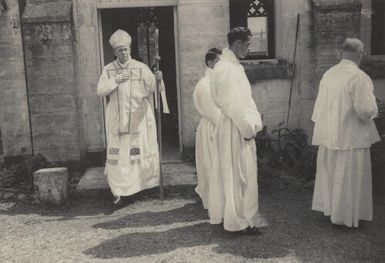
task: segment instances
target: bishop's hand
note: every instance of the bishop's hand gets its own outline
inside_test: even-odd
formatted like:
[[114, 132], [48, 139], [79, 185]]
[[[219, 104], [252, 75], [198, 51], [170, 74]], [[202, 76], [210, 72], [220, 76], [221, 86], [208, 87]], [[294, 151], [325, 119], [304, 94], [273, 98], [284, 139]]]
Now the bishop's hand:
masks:
[[130, 78], [130, 74], [128, 72], [124, 72], [120, 74], [118, 74], [115, 78], [115, 83], [118, 84], [119, 84], [126, 81]]
[[157, 81], [161, 81], [163, 77], [163, 75], [162, 71], [156, 71], [154, 74]]

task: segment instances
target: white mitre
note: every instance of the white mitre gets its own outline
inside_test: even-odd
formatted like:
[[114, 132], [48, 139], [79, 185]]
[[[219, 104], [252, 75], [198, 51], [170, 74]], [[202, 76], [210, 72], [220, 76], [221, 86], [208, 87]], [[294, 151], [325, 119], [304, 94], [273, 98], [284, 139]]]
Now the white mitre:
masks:
[[132, 41], [132, 39], [130, 35], [126, 32], [122, 30], [118, 29], [118, 30], [114, 32], [111, 36], [109, 40], [109, 42], [112, 48], [115, 49], [118, 47], [123, 46], [130, 46]]

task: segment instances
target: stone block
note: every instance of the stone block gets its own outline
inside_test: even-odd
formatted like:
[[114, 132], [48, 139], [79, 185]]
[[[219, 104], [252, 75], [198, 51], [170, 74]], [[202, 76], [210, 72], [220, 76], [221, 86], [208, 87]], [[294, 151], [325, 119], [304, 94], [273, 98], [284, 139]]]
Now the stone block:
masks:
[[63, 204], [66, 200], [68, 195], [68, 169], [63, 167], [58, 168], [53, 168], [41, 169], [35, 172], [33, 176], [34, 178], [34, 195], [36, 200], [40, 203], [51, 205], [59, 205]]
[[72, 12], [72, 1], [55, 1], [50, 1], [34, 2], [31, 4], [26, 5], [26, 7], [22, 17], [23, 21], [29, 23], [47, 22], [70, 21]]

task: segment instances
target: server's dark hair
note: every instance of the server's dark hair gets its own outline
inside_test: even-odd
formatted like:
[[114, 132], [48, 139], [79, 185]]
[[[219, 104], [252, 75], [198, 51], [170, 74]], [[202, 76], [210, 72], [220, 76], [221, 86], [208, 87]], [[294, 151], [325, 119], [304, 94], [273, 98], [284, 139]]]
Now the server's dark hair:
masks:
[[252, 34], [251, 33], [250, 29], [246, 27], [234, 27], [236, 28], [232, 28], [231, 30], [227, 35], [228, 44], [231, 45], [237, 40], [247, 41]]
[[218, 57], [218, 56], [222, 54], [221, 50], [220, 50], [216, 48], [213, 48], [209, 49], [205, 55], [205, 62], [208, 67], [208, 62], [213, 60]]

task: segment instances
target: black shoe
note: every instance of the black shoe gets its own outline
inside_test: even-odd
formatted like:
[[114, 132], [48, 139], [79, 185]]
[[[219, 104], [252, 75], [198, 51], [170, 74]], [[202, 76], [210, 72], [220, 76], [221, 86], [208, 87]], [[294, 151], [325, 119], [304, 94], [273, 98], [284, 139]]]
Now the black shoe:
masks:
[[248, 227], [245, 229], [240, 231], [241, 234], [246, 235], [261, 235], [262, 233], [260, 229], [254, 226], [255, 227], [250, 228], [252, 227]]

